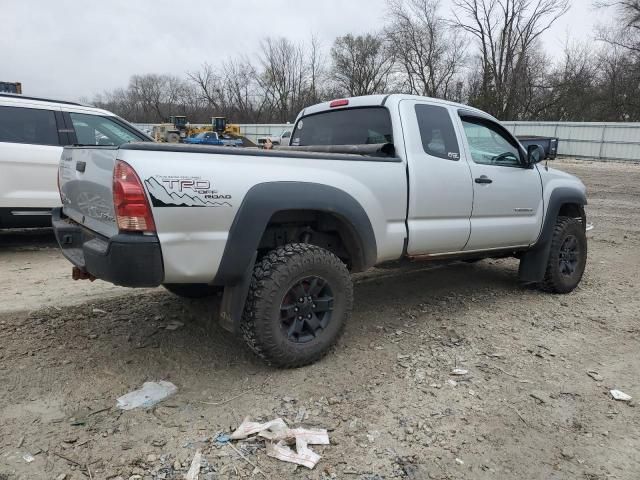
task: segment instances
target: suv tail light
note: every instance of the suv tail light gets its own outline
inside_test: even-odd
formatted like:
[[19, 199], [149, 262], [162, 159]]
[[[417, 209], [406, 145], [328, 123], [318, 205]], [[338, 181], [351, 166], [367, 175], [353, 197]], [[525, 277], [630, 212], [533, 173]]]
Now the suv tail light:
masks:
[[117, 160], [115, 165], [113, 177], [113, 199], [118, 228], [122, 231], [143, 232], [155, 232], [156, 230], [150, 206], [143, 186], [139, 178], [131, 166], [122, 160]]

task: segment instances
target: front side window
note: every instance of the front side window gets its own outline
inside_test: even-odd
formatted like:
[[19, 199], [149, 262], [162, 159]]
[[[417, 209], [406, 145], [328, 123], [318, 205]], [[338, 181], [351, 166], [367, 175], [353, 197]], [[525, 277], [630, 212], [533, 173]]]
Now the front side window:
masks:
[[50, 110], [0, 106], [0, 142], [5, 142], [44, 145], [59, 145], [58, 131], [55, 118], [55, 113]]
[[430, 155], [435, 157], [452, 160], [459, 160], [459, 147], [452, 121], [447, 109], [440, 106], [417, 104], [415, 108], [416, 115], [423, 147], [425, 152]]
[[96, 115], [73, 113], [69, 113], [76, 133], [78, 145], [96, 145], [119, 146], [125, 143], [139, 141], [146, 141], [143, 137], [137, 135], [123, 126], [108, 118]]
[[462, 117], [462, 121], [473, 161], [478, 164], [519, 167], [523, 166], [522, 160], [519, 148], [514, 144], [512, 139], [505, 135], [501, 128], [493, 123], [472, 117]]
[[335, 110], [310, 115], [299, 120], [293, 132], [291, 146], [346, 145], [355, 145], [389, 143], [393, 143], [392, 127], [389, 112], [385, 107], [366, 107]]

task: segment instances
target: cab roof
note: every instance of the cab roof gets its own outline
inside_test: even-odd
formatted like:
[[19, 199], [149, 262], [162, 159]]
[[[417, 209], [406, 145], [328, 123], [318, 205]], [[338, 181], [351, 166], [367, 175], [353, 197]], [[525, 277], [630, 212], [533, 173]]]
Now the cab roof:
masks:
[[[347, 97], [317, 104], [306, 108], [301, 111], [298, 118], [312, 114], [319, 113], [324, 111], [373, 106], [388, 106], [386, 107], [396, 106], [403, 100], [417, 100], [439, 105], [451, 107], [491, 119], [496, 121], [498, 120], [485, 112], [470, 106], [436, 98], [405, 94], [378, 94], [374, 95], [351, 97]], [[349, 103], [332, 107], [331, 104], [335, 102], [341, 102], [346, 100]]]

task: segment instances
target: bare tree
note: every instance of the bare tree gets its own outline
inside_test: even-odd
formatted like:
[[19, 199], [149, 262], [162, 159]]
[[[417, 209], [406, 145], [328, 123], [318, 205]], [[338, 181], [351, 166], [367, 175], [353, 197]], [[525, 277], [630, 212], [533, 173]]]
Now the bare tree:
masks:
[[458, 87], [461, 73], [465, 64], [465, 40], [459, 35], [453, 34], [448, 21], [438, 14], [440, 0], [388, 0], [390, 21], [385, 30], [391, 48], [403, 74], [403, 79], [408, 93], [439, 98], [460, 100]]
[[620, 47], [628, 51], [636, 56], [640, 56], [640, 0], [600, 0], [593, 3], [595, 6], [601, 8], [612, 8], [616, 10], [616, 17], [618, 20], [614, 26], [603, 26], [599, 28], [597, 39], [616, 47]]
[[260, 66], [261, 70], [257, 76], [258, 82], [263, 91], [267, 104], [274, 109], [275, 121], [290, 121], [303, 106], [304, 94], [308, 84], [308, 66], [305, 60], [304, 47], [293, 42], [283, 37], [279, 38], [268, 37], [261, 44]]
[[230, 59], [222, 65], [223, 86], [224, 84], [223, 93], [224, 101], [221, 113], [233, 119], [234, 122], [258, 122], [262, 120], [262, 115], [264, 111], [264, 96], [260, 90], [257, 80], [257, 76], [255, 68], [248, 59]]
[[312, 104], [319, 103], [322, 99], [322, 94], [324, 90], [321, 85], [327, 76], [326, 67], [326, 61], [319, 39], [314, 35], [312, 35], [307, 56], [308, 58], [309, 80], [308, 98], [307, 99], [308, 103]]
[[569, 10], [569, 0], [453, 0], [455, 24], [461, 29], [469, 33], [475, 41], [478, 48], [481, 61], [481, 74], [479, 96], [473, 99], [476, 105], [501, 118], [508, 119], [517, 119], [522, 112], [522, 108], [518, 94], [523, 88], [522, 83], [530, 81], [526, 78], [527, 65], [531, 63], [530, 57], [541, 35]]
[[223, 101], [223, 90], [222, 79], [211, 64], [205, 62], [202, 66], [202, 69], [196, 72], [188, 72], [187, 76], [195, 85], [199, 92], [202, 99], [208, 104], [218, 109]]
[[383, 36], [370, 34], [355, 36], [349, 34], [336, 39], [331, 50], [331, 55], [333, 63], [333, 77], [338, 86], [346, 95], [353, 96], [367, 95], [386, 92], [394, 67], [394, 58], [390, 49], [386, 47]]

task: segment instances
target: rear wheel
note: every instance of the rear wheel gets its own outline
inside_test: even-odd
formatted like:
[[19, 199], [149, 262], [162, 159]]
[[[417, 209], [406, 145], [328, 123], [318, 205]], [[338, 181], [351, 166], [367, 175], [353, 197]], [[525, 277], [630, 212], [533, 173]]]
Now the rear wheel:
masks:
[[345, 324], [351, 313], [353, 298], [353, 287], [349, 273], [344, 263], [332, 253], [317, 246], [306, 244], [289, 244], [272, 251], [259, 261], [254, 270], [241, 327], [245, 340], [253, 351], [271, 364], [281, 367], [299, 367], [313, 362], [324, 356], [341, 334]]
[[220, 290], [220, 288], [205, 284], [164, 284], [163, 287], [175, 295], [186, 298], [203, 298], [216, 295]]
[[556, 293], [568, 293], [575, 289], [582, 279], [587, 259], [587, 243], [585, 230], [583, 224], [576, 219], [568, 217], [558, 217], [554, 230], [551, 245], [543, 286], [545, 290]]

